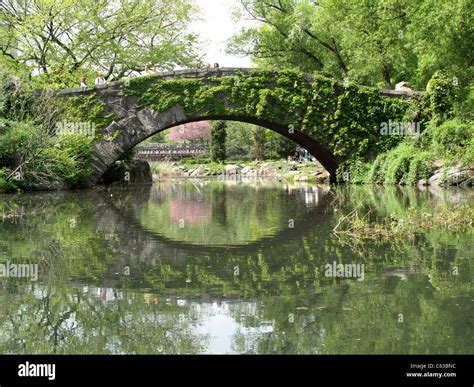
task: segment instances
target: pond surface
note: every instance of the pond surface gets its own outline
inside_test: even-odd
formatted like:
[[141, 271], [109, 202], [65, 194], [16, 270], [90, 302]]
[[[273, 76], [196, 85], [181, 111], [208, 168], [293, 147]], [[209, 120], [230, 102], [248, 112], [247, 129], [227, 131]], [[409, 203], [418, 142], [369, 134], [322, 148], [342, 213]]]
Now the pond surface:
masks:
[[[21, 278], [5, 275], [0, 280], [0, 353], [135, 354], [189, 354], [198, 353], [401, 354], [474, 353], [474, 253], [472, 233], [427, 232], [403, 243], [369, 243], [361, 247], [340, 241], [333, 231], [340, 215], [358, 207], [374, 219], [395, 215], [402, 217], [411, 206], [432, 213], [464, 203], [474, 205], [473, 191], [457, 190], [438, 191], [376, 187], [335, 187], [291, 184], [271, 181], [163, 180], [150, 187], [127, 187], [78, 192], [28, 194], [17, 196], [0, 196], [0, 270], [20, 264], [37, 265], [37, 277]], [[336, 269], [345, 264], [345, 276], [328, 275], [328, 267]]]

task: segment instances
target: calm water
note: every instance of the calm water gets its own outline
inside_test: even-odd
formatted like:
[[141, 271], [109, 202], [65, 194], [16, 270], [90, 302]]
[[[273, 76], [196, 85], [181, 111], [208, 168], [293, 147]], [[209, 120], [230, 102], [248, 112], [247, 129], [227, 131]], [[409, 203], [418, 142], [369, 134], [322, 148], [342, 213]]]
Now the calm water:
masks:
[[[397, 244], [381, 243], [355, 247], [341, 242], [332, 232], [339, 215], [361, 205], [374, 218], [396, 214], [401, 217], [412, 206], [431, 213], [466, 202], [474, 205], [472, 191], [455, 190], [435, 192], [396, 188], [328, 187], [288, 184], [268, 181], [244, 183], [211, 180], [185, 181], [168, 180], [149, 187], [114, 188], [97, 191], [0, 196], [0, 262], [4, 265], [18, 263], [38, 264], [38, 280], [0, 277], [0, 353], [137, 353], [141, 354], [208, 353], [310, 353], [333, 354], [474, 353], [474, 290], [472, 283], [474, 268], [473, 234], [457, 234], [435, 231], [418, 235], [415, 240]], [[363, 265], [364, 276], [353, 278], [327, 277], [325, 265], [334, 263]]]

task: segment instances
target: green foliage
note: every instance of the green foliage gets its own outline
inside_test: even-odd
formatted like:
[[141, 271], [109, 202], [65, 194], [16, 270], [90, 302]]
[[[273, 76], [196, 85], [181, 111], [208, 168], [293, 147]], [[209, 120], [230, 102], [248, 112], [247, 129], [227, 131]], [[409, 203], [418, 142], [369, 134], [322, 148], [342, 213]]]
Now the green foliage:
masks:
[[16, 185], [11, 179], [7, 179], [10, 173], [9, 169], [5, 168], [0, 168], [0, 193], [12, 192], [13, 191], [18, 188], [17, 187]]
[[366, 181], [371, 182], [377, 184], [382, 184], [384, 181], [384, 170], [383, 168], [385, 164], [385, 162], [387, 158], [388, 152], [384, 152], [377, 156], [377, 157], [373, 163], [372, 163], [367, 175]]
[[423, 179], [427, 181], [431, 175], [433, 171], [433, 154], [429, 151], [424, 151], [417, 153], [410, 159], [410, 163], [408, 173], [403, 177], [402, 181], [407, 184], [415, 184], [418, 180]]
[[[58, 136], [54, 135], [56, 124], [61, 120], [73, 120], [88, 121], [94, 118], [99, 126], [110, 117], [101, 118], [103, 106], [97, 103], [93, 96], [87, 98], [80, 104], [75, 101], [69, 101], [65, 103], [61, 100], [44, 97], [33, 98], [31, 91], [26, 87], [28, 83], [18, 77], [12, 75], [0, 68], [0, 191], [24, 190], [73, 188], [82, 186], [87, 178], [92, 172], [92, 150], [91, 139], [81, 136], [70, 135], [64, 136]], [[59, 115], [66, 111], [68, 115]]]
[[438, 126], [435, 121], [431, 121], [426, 129], [418, 139], [405, 139], [396, 147], [386, 152], [379, 154], [367, 170], [361, 167], [361, 163], [357, 161], [351, 161], [344, 164], [339, 170], [340, 181], [342, 171], [348, 171], [352, 183], [368, 182], [378, 184], [414, 184], [421, 179], [427, 180], [434, 171], [436, 165], [451, 166], [461, 162], [466, 165], [472, 165], [474, 161], [474, 133], [472, 124], [455, 119], [444, 123]]
[[97, 93], [94, 92], [84, 96], [68, 98], [63, 104], [62, 109], [61, 119], [70, 122], [82, 122], [93, 123], [96, 129], [97, 129], [96, 136], [100, 136], [100, 130], [110, 125], [117, 117], [113, 114], [105, 114], [105, 104], [97, 98]]
[[152, 136], [143, 142], [145, 144], [149, 143], [151, 144], [155, 144], [168, 143], [168, 137], [166, 132], [164, 131], [161, 132]]
[[370, 164], [365, 162], [360, 159], [354, 159], [343, 163], [337, 172], [337, 180], [341, 182], [349, 182], [353, 184], [362, 184], [366, 182], [368, 172], [370, 168]]
[[71, 188], [80, 187], [92, 172], [91, 162], [93, 153], [90, 139], [82, 136], [64, 136], [56, 137], [51, 135], [42, 128], [27, 122], [4, 121], [0, 133], [0, 189], [7, 191], [18, 189], [26, 190], [60, 188], [66, 187]]
[[455, 107], [455, 111], [454, 116], [465, 121], [474, 122], [474, 85], [471, 85], [467, 88], [461, 89]]
[[[258, 137], [256, 129], [253, 125], [239, 122], [228, 122], [227, 139], [226, 145], [227, 153], [227, 160], [241, 160], [246, 161], [258, 159], [265, 160], [287, 159], [288, 155], [293, 155], [295, 150], [296, 144], [278, 133], [264, 128], [260, 128], [263, 133], [259, 133], [264, 146], [257, 153], [257, 148], [258, 144], [256, 136]], [[256, 157], [258, 153], [260, 156]]]
[[60, 2], [52, 1], [37, 2], [35, 6], [23, 1], [10, 1], [2, 8], [0, 38], [3, 59], [27, 69], [30, 74], [35, 71], [40, 73], [32, 79], [41, 88], [53, 88], [76, 87], [84, 76], [91, 86], [96, 76], [92, 70], [103, 71], [108, 80], [117, 79], [136, 71], [143, 71], [146, 65], [172, 68], [177, 62], [190, 63], [196, 59], [196, 35], [189, 32], [188, 27], [197, 10], [190, 0], [135, 0], [127, 1], [65, 0]]
[[316, 2], [308, 0], [242, 0], [238, 15], [243, 19], [252, 19], [259, 22], [242, 30], [231, 39], [228, 49], [233, 53], [251, 55], [258, 66], [272, 69], [291, 68], [310, 73], [317, 71], [329, 73], [338, 79], [349, 78], [358, 83], [373, 86], [391, 88], [398, 82], [406, 81], [419, 90], [423, 90], [429, 80], [437, 70], [443, 70], [458, 77], [460, 85], [465, 87], [472, 78], [473, 2], [468, 0], [385, 0], [371, 1], [349, 0], [323, 0]]
[[68, 135], [59, 137], [51, 150], [51, 158], [57, 157], [57, 161], [53, 161], [57, 166], [57, 176], [66, 183], [69, 188], [74, 188], [81, 187], [93, 172], [92, 165], [93, 149], [91, 144], [91, 140], [83, 136]]
[[[380, 240], [396, 244], [402, 243], [403, 239], [414, 239], [417, 234], [433, 229], [443, 229], [452, 232], [463, 232], [472, 233], [474, 226], [474, 209], [467, 205], [463, 205], [454, 209], [442, 207], [440, 211], [434, 215], [429, 213], [423, 212], [415, 208], [409, 208], [402, 219], [394, 215], [380, 219], [375, 222], [369, 221], [367, 215], [361, 218], [357, 208], [348, 214], [340, 214], [338, 224], [334, 230], [335, 233], [341, 236], [349, 238], [351, 243], [361, 244], [370, 240]], [[359, 203], [362, 208], [367, 203]]]
[[216, 175], [222, 172], [223, 168], [222, 162], [216, 162], [212, 161], [210, 157], [206, 156], [199, 157], [195, 157], [187, 158], [181, 160], [179, 164], [183, 166], [187, 170], [192, 170], [200, 167], [205, 169], [203, 170], [207, 172], [211, 175]]
[[12, 120], [20, 120], [26, 117], [30, 108], [31, 110], [31, 96], [25, 88], [26, 81], [25, 83], [19, 76], [14, 75], [10, 72], [3, 69], [0, 62], [0, 118], [6, 118]]
[[274, 159], [272, 160], [281, 159], [286, 159], [290, 156], [294, 155], [297, 144], [293, 141], [273, 131], [267, 130], [266, 137], [265, 155], [265, 159]]
[[410, 162], [414, 157], [416, 153], [415, 149], [416, 149], [415, 145], [411, 142], [404, 142], [397, 147], [389, 151], [384, 165], [385, 173], [385, 177], [384, 184], [395, 184], [402, 181], [402, 179], [408, 172], [410, 168]]
[[473, 163], [474, 161], [472, 157], [474, 150], [473, 144], [474, 134], [474, 127], [472, 122], [462, 122], [459, 120], [455, 119], [450, 121], [445, 122], [439, 126], [432, 124], [429, 129], [432, 138], [433, 152], [446, 160], [461, 160], [467, 163]]
[[211, 158], [213, 162], [221, 162], [225, 161], [226, 157], [226, 137], [227, 125], [225, 121], [215, 121], [212, 126], [211, 133]]
[[257, 160], [263, 160], [265, 156], [266, 135], [266, 131], [265, 128], [259, 127], [255, 127], [253, 131], [254, 148], [253, 157]]
[[429, 94], [430, 109], [433, 119], [438, 122], [453, 118], [456, 95], [457, 90], [455, 78], [449, 76], [442, 72], [436, 72], [428, 84]]
[[[386, 184], [390, 185], [399, 183], [404, 184], [413, 184], [420, 179], [427, 179], [432, 171], [431, 165], [433, 157], [431, 152], [427, 151], [419, 151], [415, 140], [405, 140], [396, 147], [386, 152], [379, 155], [375, 160], [365, 171], [365, 176], [359, 177], [360, 182], [364, 181], [379, 184]], [[352, 177], [352, 169], [350, 171]], [[360, 173], [364, 174], [364, 170]]]
[[2, 120], [0, 124], [0, 165], [8, 165], [14, 163], [21, 152], [28, 138], [28, 133], [30, 128], [30, 124], [5, 120]]
[[230, 121], [228, 123], [226, 145], [227, 160], [248, 160], [252, 159], [252, 154], [254, 146], [254, 142], [252, 136], [252, 125], [240, 122]]

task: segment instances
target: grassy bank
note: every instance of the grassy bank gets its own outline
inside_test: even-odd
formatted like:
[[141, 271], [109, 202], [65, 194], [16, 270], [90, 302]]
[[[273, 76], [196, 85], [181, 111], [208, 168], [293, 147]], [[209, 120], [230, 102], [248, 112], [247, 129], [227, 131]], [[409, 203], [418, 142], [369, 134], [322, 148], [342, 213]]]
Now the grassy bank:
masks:
[[464, 122], [459, 119], [452, 119], [438, 126], [435, 122], [431, 122], [419, 136], [406, 138], [398, 145], [389, 151], [379, 154], [373, 162], [365, 162], [356, 159], [348, 162], [340, 169], [339, 178], [354, 184], [363, 184], [367, 183], [391, 185], [395, 184], [410, 185], [415, 185], [416, 183], [427, 184], [429, 179], [437, 173], [441, 173], [440, 180], [452, 185], [456, 184], [456, 180], [448, 181], [447, 171], [453, 167], [460, 169], [474, 169], [474, 132], [472, 122]]
[[381, 240], [386, 241], [395, 240], [398, 238], [413, 238], [417, 232], [435, 229], [442, 229], [448, 231], [459, 232], [464, 232], [474, 227], [474, 210], [466, 205], [462, 205], [454, 209], [449, 209], [445, 207], [435, 214], [425, 212], [421, 212], [414, 208], [410, 208], [403, 218], [393, 215], [386, 217], [375, 222], [370, 222], [370, 211], [361, 217], [358, 210], [356, 209], [346, 215], [340, 215], [338, 222], [333, 231], [338, 234], [344, 234], [352, 238], [360, 240]]
[[91, 166], [92, 149], [91, 141], [82, 136], [52, 136], [41, 127], [31, 122], [20, 122], [4, 120], [0, 120], [0, 193], [19, 191], [61, 189], [74, 188], [79, 186], [92, 173]]

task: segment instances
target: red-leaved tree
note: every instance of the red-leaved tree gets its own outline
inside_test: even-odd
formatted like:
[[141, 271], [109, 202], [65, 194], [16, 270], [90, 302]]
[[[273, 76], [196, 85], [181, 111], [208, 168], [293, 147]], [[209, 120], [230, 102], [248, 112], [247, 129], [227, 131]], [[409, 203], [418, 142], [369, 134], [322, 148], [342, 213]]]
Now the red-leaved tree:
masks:
[[211, 125], [206, 121], [199, 121], [201, 122], [196, 122], [178, 126], [170, 129], [168, 137], [170, 141], [179, 142], [188, 142], [193, 143], [200, 142], [209, 141], [210, 137], [211, 129]]

